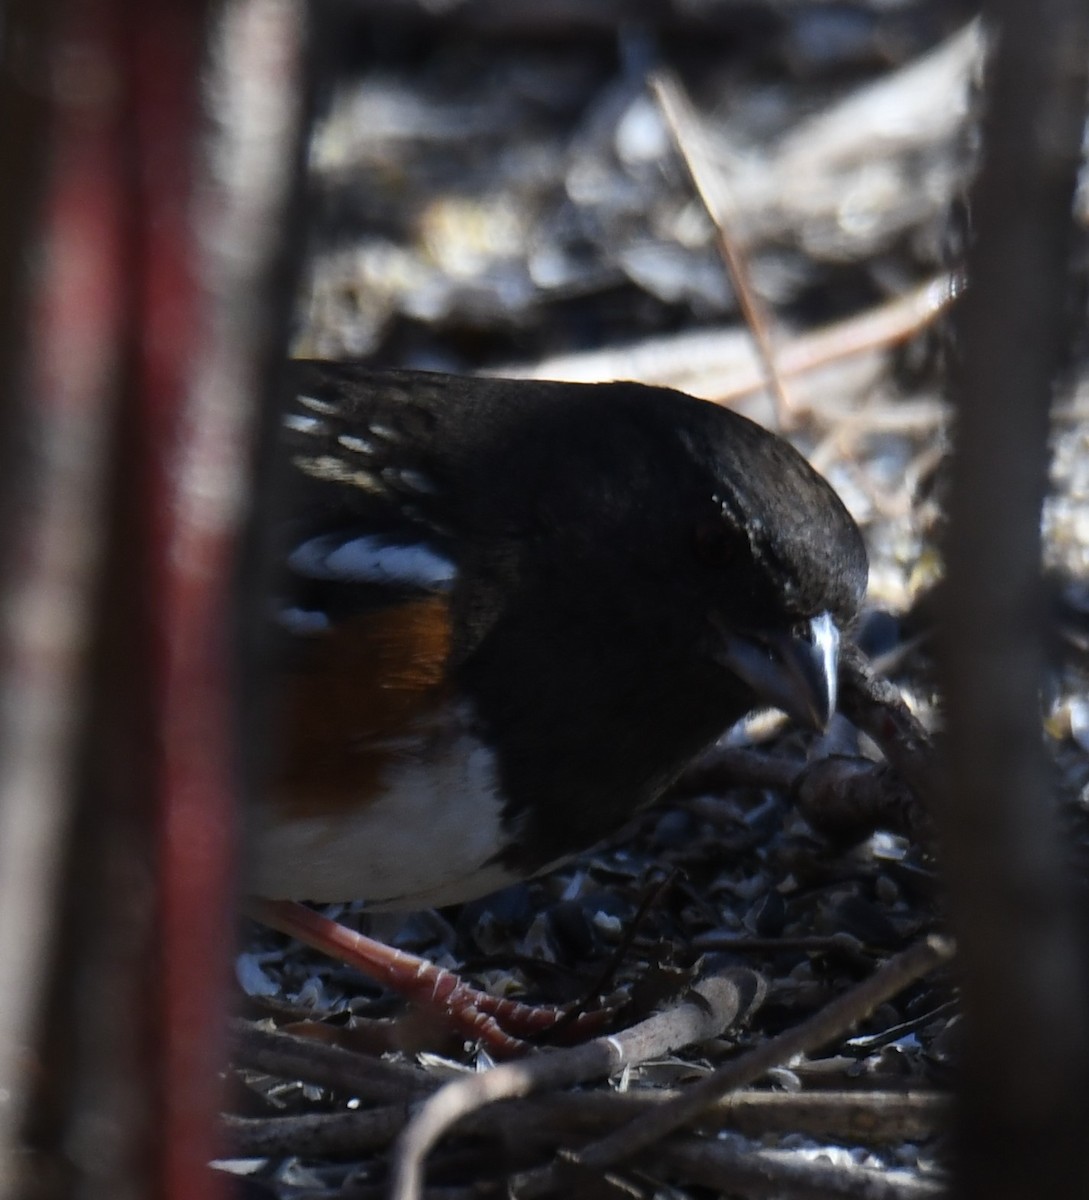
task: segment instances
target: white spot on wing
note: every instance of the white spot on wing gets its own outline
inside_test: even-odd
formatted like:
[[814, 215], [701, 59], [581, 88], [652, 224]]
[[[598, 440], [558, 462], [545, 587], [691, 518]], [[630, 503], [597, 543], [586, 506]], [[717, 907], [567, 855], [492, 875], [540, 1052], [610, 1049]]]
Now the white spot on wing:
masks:
[[303, 543], [289, 556], [288, 565], [294, 571], [312, 578], [397, 586], [410, 586], [432, 591], [446, 591], [454, 579], [457, 570], [451, 561], [422, 545], [389, 543], [378, 537], [368, 536], [345, 540], [340, 535], [323, 535]]
[[338, 414], [339, 408], [337, 404], [306, 395], [301, 394], [296, 398], [300, 404], [310, 410], [319, 414], [328, 416]]
[[375, 454], [376, 448], [374, 444], [361, 437], [346, 434], [337, 436], [337, 442], [344, 448], [350, 451], [367, 455]]
[[283, 420], [284, 427], [292, 431], [307, 434], [317, 434], [323, 432], [326, 428], [325, 423], [317, 418], [300, 414], [290, 413], [284, 415]]
[[381, 494], [383, 487], [371, 472], [354, 469], [349, 463], [331, 455], [312, 456], [297, 456], [292, 459], [293, 464], [306, 474], [312, 477], [331, 482], [336, 482], [360, 488], [365, 491]]

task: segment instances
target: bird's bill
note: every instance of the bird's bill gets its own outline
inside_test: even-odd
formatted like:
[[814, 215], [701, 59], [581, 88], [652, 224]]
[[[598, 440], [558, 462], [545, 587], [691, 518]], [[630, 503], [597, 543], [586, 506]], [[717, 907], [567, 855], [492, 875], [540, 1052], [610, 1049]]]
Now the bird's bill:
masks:
[[768, 634], [727, 634], [719, 662], [748, 684], [762, 703], [779, 709], [808, 727], [821, 731], [826, 727], [836, 708], [839, 632], [830, 613], [822, 613], [800, 630]]

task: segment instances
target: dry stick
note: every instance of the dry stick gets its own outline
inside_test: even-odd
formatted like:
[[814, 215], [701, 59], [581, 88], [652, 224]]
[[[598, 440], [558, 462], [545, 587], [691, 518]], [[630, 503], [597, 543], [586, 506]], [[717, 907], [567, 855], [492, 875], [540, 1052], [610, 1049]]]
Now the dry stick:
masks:
[[345, 1112], [296, 1114], [288, 1117], [248, 1118], [227, 1114], [222, 1117], [223, 1131], [231, 1156], [247, 1158], [274, 1158], [297, 1156], [319, 1160], [348, 1155], [356, 1157], [385, 1148], [402, 1131], [408, 1116], [407, 1106], [397, 1105], [361, 1112], [351, 1111]]
[[407, 1102], [433, 1090], [441, 1081], [421, 1070], [285, 1033], [265, 1031], [236, 1019], [230, 1025], [231, 1059], [238, 1065], [278, 1077], [348, 1092], [363, 1100], [380, 1103]]
[[839, 706], [844, 715], [876, 743], [886, 758], [913, 790], [921, 803], [933, 805], [940, 783], [935, 749], [928, 732], [910, 710], [898, 689], [890, 682], [878, 676], [864, 654], [852, 643], [846, 643], [841, 648]]
[[[927, 434], [935, 432], [948, 422], [949, 408], [936, 398], [911, 399], [898, 397], [894, 408], [880, 403], [868, 405], [865, 409], [853, 409], [850, 397], [831, 396], [812, 407], [825, 422], [839, 421], [844, 424], [847, 436], [887, 434]], [[810, 461], [817, 469], [821, 469], [821, 458], [825, 459], [825, 466], [832, 462], [831, 452], [826, 452], [823, 448], [835, 439], [831, 434], [814, 448]], [[935, 464], [942, 458], [942, 451], [935, 445], [922, 452], [933, 459]], [[917, 478], [920, 473], [917, 467], [913, 473]]]
[[[729, 1093], [700, 1116], [701, 1127], [728, 1128], [756, 1137], [768, 1132], [792, 1133], [864, 1144], [901, 1143], [931, 1137], [948, 1126], [952, 1098], [943, 1093], [931, 1091], [816, 1091], [793, 1093], [753, 1090]], [[683, 1094], [682, 1088], [662, 1093], [656, 1091], [603, 1096], [604, 1100], [641, 1100], [644, 1107], [653, 1108]], [[574, 1103], [574, 1113], [578, 1115], [580, 1102], [600, 1097], [566, 1097]]]
[[801, 813], [816, 830], [839, 839], [864, 836], [877, 828], [889, 829], [928, 845], [932, 840], [931, 823], [923, 805], [898, 771], [864, 757], [834, 754], [807, 763], [773, 758], [735, 747], [715, 748], [687, 770], [675, 786], [674, 793], [682, 795], [739, 786], [771, 787], [788, 792]]
[[[768, 1133], [792, 1133], [844, 1142], [872, 1145], [916, 1141], [933, 1136], [948, 1126], [952, 1102], [948, 1095], [928, 1091], [900, 1092], [820, 1091], [795, 1093], [749, 1090], [725, 1096], [700, 1117], [701, 1129], [729, 1129], [755, 1138]], [[513, 1144], [555, 1145], [574, 1136], [605, 1132], [682, 1094], [677, 1088], [623, 1092], [567, 1092], [500, 1103], [465, 1118], [458, 1128], [465, 1136], [486, 1135]], [[385, 1147], [404, 1127], [409, 1116], [405, 1104], [392, 1104], [366, 1111], [303, 1114], [269, 1117], [224, 1117], [224, 1126], [232, 1155], [243, 1157], [343, 1157]]]
[[[733, 327], [713, 332], [684, 333], [648, 339], [622, 348], [558, 356], [526, 364], [507, 364], [483, 374], [515, 378], [559, 379], [574, 382], [598, 382], [624, 378], [655, 385], [680, 385], [692, 375], [716, 379], [713, 390], [698, 392], [724, 405], [764, 389], [765, 379], [759, 363], [753, 361], [751, 337]], [[787, 379], [848, 358], [895, 346], [911, 338], [944, 312], [956, 294], [956, 279], [950, 275], [939, 275], [897, 298], [845, 320], [793, 337], [778, 348], [776, 357], [779, 374]]]
[[880, 828], [900, 833], [923, 845], [932, 844], [933, 836], [929, 813], [895, 768], [859, 756], [831, 755], [816, 760], [799, 777], [791, 793], [796, 808], [814, 829], [839, 841], [857, 840]]
[[706, 1107], [728, 1092], [751, 1083], [769, 1070], [842, 1035], [899, 991], [952, 957], [952, 943], [933, 935], [887, 961], [876, 973], [836, 999], [815, 1015], [777, 1037], [771, 1039], [687, 1089], [679, 1099], [637, 1119], [614, 1134], [576, 1153], [575, 1160], [583, 1166], [602, 1169], [642, 1150], [698, 1117]]
[[424, 1158], [442, 1135], [461, 1118], [501, 1099], [513, 1099], [547, 1087], [559, 1087], [612, 1075], [626, 1067], [717, 1037], [729, 1026], [753, 1011], [763, 1000], [767, 985], [755, 972], [735, 968], [698, 982], [691, 990], [693, 998], [615, 1035], [598, 1038], [579, 1047], [548, 1053], [524, 1062], [505, 1064], [484, 1073], [450, 1083], [425, 1103], [402, 1137], [395, 1151], [391, 1200], [416, 1200], [420, 1192]]
[[794, 409], [777, 366], [769, 318], [753, 287], [746, 259], [739, 245], [728, 232], [727, 203], [724, 184], [718, 172], [714, 170], [703, 150], [703, 139], [699, 120], [678, 80], [667, 73], [652, 74], [649, 84], [698, 195], [713, 225], [717, 245], [729, 272], [743, 317], [752, 335], [766, 383], [774, 398], [778, 424], [785, 428]]
[[853, 1163], [837, 1164], [809, 1159], [796, 1152], [763, 1148], [745, 1143], [716, 1142], [687, 1138], [670, 1141], [655, 1154], [655, 1165], [688, 1182], [714, 1189], [717, 1194], [743, 1192], [747, 1198], [765, 1196], [781, 1200], [935, 1200], [948, 1194], [943, 1183], [916, 1178], [904, 1171], [891, 1171], [863, 1167]]
[[851, 356], [892, 347], [913, 337], [945, 311], [960, 292], [959, 278], [951, 273], [934, 277], [903, 295], [856, 316], [797, 337], [779, 349], [776, 362], [781, 376], [791, 377]]

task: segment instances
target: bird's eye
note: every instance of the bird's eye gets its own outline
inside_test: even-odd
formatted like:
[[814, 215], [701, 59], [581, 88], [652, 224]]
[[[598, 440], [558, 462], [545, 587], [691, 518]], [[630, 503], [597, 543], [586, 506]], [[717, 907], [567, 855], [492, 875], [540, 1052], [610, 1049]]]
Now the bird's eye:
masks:
[[729, 565], [737, 557], [738, 541], [736, 533], [721, 520], [709, 520], [700, 523], [695, 530], [695, 552], [700, 561], [709, 566], [719, 568]]

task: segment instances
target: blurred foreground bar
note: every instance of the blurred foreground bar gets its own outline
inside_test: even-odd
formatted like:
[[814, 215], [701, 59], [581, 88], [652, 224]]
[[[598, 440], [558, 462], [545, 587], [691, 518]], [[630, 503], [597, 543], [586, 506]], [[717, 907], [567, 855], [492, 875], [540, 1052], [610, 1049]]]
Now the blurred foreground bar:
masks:
[[1049, 0], [1030, 9], [1014, 0], [994, 0], [986, 7], [993, 48], [986, 76], [981, 167], [971, 195], [974, 237], [967, 256], [968, 291], [954, 310], [953, 392], [957, 405], [947, 533], [942, 639], [949, 792], [935, 806], [951, 920], [957, 939], [964, 1014], [960, 1047], [958, 1197], [1017, 1200], [1040, 1196], [1077, 1200], [1089, 1194], [1089, 972], [1081, 894], [1068, 866], [1067, 836], [1058, 824], [1054, 773], [1045, 753], [1040, 711], [1044, 674], [1045, 595], [1041, 573], [1041, 512], [1047, 488], [1051, 401], [1069, 359], [1074, 193], [1083, 152], [1089, 56], [1089, 11], [1077, 0]]
[[271, 407], [260, 403], [282, 342], [292, 265], [285, 254], [304, 128], [305, 7], [287, 0], [235, 0], [217, 7], [177, 0], [22, 0], [6, 6], [0, 103], [4, 189], [0, 242], [0, 555], [0, 1196], [207, 1197], [216, 1193], [206, 1162], [214, 1154], [225, 991], [233, 922], [235, 829], [243, 778], [237, 733], [250, 679], [236, 627], [252, 609], [253, 549], [253, 481]]

